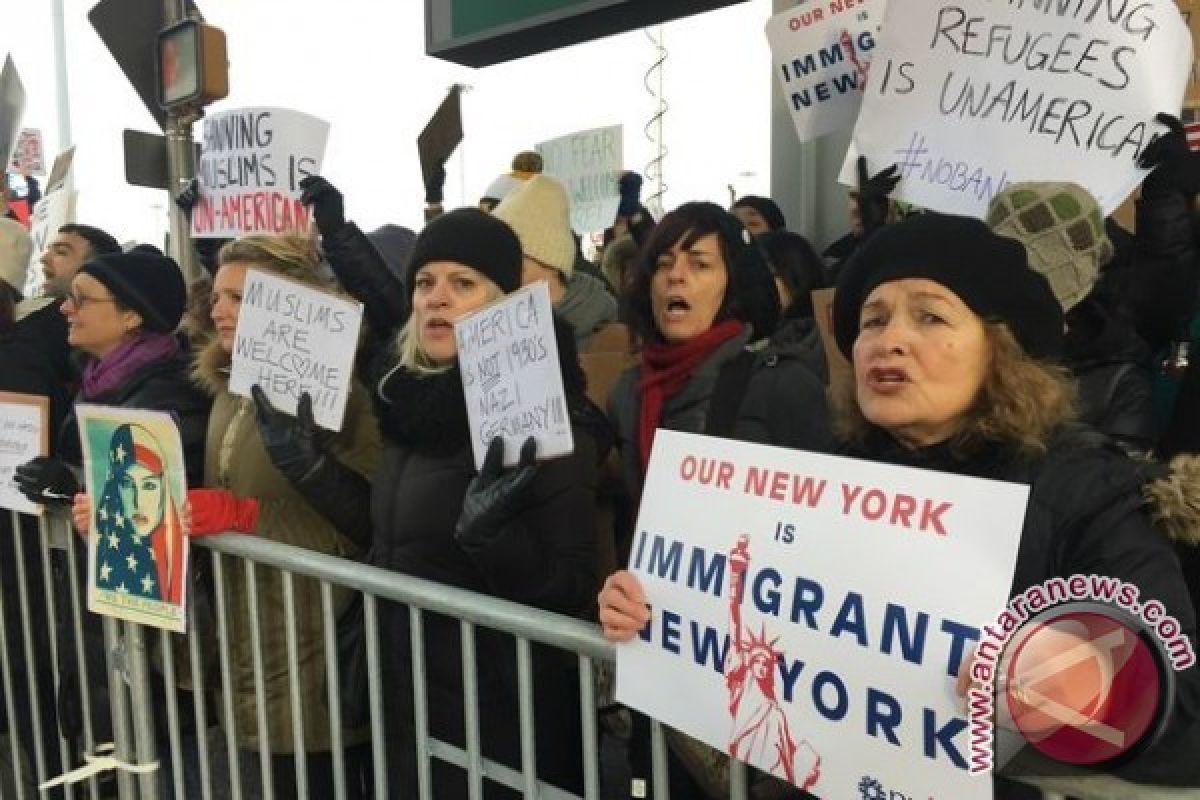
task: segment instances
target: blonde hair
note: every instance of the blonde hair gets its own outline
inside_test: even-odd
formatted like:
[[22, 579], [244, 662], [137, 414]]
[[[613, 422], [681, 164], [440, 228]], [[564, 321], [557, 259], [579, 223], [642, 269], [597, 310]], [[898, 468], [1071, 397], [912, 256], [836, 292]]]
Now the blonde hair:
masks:
[[239, 262], [251, 264], [306, 284], [321, 287], [328, 287], [330, 283], [317, 272], [320, 259], [314, 238], [307, 235], [293, 234], [281, 236], [251, 235], [241, 237], [224, 245], [219, 251], [218, 262], [220, 266]]
[[[451, 364], [438, 364], [421, 347], [419, 337], [414, 328], [414, 318], [411, 313], [408, 319], [397, 335], [395, 342], [395, 348], [398, 358], [397, 366], [419, 375], [433, 375], [443, 373], [451, 368]], [[480, 271], [479, 275], [489, 293], [486, 304], [490, 304], [505, 296], [504, 290]]]
[[[1039, 456], [1047, 453], [1047, 444], [1054, 431], [1077, 417], [1075, 384], [1070, 372], [1064, 368], [1035, 360], [1025, 352], [1005, 324], [988, 322], [984, 325], [990, 353], [990, 364], [973, 406], [965, 412], [963, 426], [950, 440], [952, 451], [959, 455], [969, 454], [989, 443], [1011, 445], [1025, 456]], [[834, 432], [845, 442], [862, 442], [873, 426], [863, 415], [857, 399], [855, 380], [851, 377], [830, 387]]]

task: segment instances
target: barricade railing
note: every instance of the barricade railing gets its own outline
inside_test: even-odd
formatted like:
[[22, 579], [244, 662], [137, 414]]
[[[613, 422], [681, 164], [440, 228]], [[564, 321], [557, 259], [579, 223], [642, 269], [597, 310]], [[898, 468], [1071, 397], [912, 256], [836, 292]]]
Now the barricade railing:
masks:
[[[102, 620], [111, 728], [116, 760], [124, 764], [161, 764], [154, 774], [116, 769], [115, 785], [120, 800], [184, 798], [255, 800], [273, 797], [273, 771], [262, 645], [264, 625], [285, 626], [292, 742], [297, 797], [308, 797], [304, 718], [300, 684], [295, 581], [299, 578], [318, 580], [335, 797], [347, 799], [347, 767], [340, 692], [338, 625], [334, 589], [350, 589], [361, 597], [365, 638], [371, 760], [371, 797], [389, 797], [378, 604], [388, 602], [408, 607], [419, 797], [432, 798], [432, 765], [439, 760], [464, 771], [471, 798], [483, 798], [485, 778], [530, 797], [558, 800], [575, 796], [539, 780], [535, 755], [533, 644], [571, 652], [578, 664], [584, 799], [601, 799], [601, 750], [594, 681], [598, 664], [613, 659], [614, 651], [594, 624], [253, 536], [230, 535], [196, 540], [212, 557], [219, 686], [206, 687], [201, 636], [184, 637], [106, 618]], [[85, 603], [79, 592], [81, 568], [65, 517], [21, 518], [14, 514], [11, 554], [14, 568], [0, 574], [0, 669], [14, 784], [0, 783], [1, 797], [98, 797], [107, 778], [93, 776], [55, 790], [38, 791], [34, 786], [73, 767], [53, 709], [37, 699], [56, 695], [63, 680], [77, 679], [82, 699], [82, 742], [89, 754], [98, 747], [88, 676], [90, 641], [84, 637]], [[514, 637], [519, 701], [512, 734], [521, 742], [519, 769], [483, 757], [475, 653], [478, 629], [497, 631]], [[425, 686], [424, 622], [430, 613], [457, 619], [461, 636], [466, 737], [463, 747], [431, 736]], [[1135, 786], [1110, 777], [1039, 779], [1047, 800], [1067, 796], [1084, 800], [1199, 797], [1200, 792]], [[257, 763], [239, 744], [235, 727], [232, 649], [251, 647], [258, 741]], [[250, 641], [232, 642], [227, 586], [236, 569], [245, 577]], [[284, 619], [260, 619], [260, 571], [277, 569], [282, 581]], [[663, 727], [654, 722], [650, 733], [654, 797], [668, 798], [667, 745]], [[189, 678], [192, 736], [185, 738], [176, 657], [182, 649]], [[748, 798], [746, 767], [735, 761], [731, 767], [731, 800]], [[70, 646], [76, 675], [59, 675], [59, 654], [61, 646]], [[214, 720], [205, 700], [211, 688], [220, 699]], [[189, 630], [196, 630], [196, 601], [189, 604]], [[629, 797], [625, 787], [610, 787], [608, 797]], [[55, 588], [69, 579], [69, 597], [56, 596]], [[55, 641], [65, 626], [69, 641]]]

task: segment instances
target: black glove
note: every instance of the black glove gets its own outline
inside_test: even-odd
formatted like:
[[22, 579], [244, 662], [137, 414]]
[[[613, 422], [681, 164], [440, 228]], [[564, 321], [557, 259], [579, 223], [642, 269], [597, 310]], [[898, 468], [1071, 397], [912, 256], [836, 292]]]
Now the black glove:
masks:
[[890, 194], [901, 179], [898, 174], [898, 168], [895, 164], [868, 178], [868, 166], [865, 156], [859, 156], [857, 161], [858, 192], [857, 197], [864, 238], [886, 225], [890, 204]]
[[482, 548], [494, 540], [524, 492], [533, 480], [537, 472], [536, 457], [537, 446], [535, 438], [529, 437], [522, 446], [518, 465], [512, 470], [503, 470], [504, 442], [501, 437], [494, 437], [489, 444], [481, 470], [468, 487], [455, 531], [456, 540], [466, 549]]
[[446, 178], [446, 173], [444, 164], [439, 163], [432, 167], [429, 174], [425, 176], [425, 202], [430, 205], [438, 205], [442, 204], [444, 197], [444, 186]]
[[318, 230], [322, 236], [333, 236], [346, 225], [343, 195], [327, 180], [321, 176], [313, 175], [302, 179], [299, 184], [302, 190], [301, 203], [311, 207]]
[[619, 216], [632, 217], [638, 212], [640, 205], [640, 192], [643, 181], [642, 177], [635, 172], [625, 171], [619, 179], [618, 184], [620, 199], [617, 212]]
[[1185, 127], [1179, 119], [1166, 113], [1156, 114], [1156, 120], [1169, 129], [1167, 133], [1156, 135], [1144, 149], [1138, 160], [1139, 168], [1152, 170], [1143, 183], [1143, 196], [1161, 195], [1179, 191], [1190, 197], [1200, 192], [1200, 154], [1193, 153], [1188, 146]]
[[174, 197], [174, 201], [177, 206], [186, 213], [190, 213], [193, 209], [199, 197], [199, 182], [197, 178], [192, 178], [184, 189]]
[[73, 503], [74, 495], [80, 491], [80, 486], [73, 473], [65, 463], [49, 457], [39, 456], [15, 470], [14, 480], [19, 490], [32, 502], [47, 505], [69, 506]]
[[316, 424], [312, 410], [312, 398], [307, 392], [301, 395], [295, 416], [276, 410], [261, 388], [255, 384], [251, 390], [256, 407], [256, 419], [263, 445], [276, 468], [294, 485], [300, 484], [323, 463], [332, 434], [322, 429]]

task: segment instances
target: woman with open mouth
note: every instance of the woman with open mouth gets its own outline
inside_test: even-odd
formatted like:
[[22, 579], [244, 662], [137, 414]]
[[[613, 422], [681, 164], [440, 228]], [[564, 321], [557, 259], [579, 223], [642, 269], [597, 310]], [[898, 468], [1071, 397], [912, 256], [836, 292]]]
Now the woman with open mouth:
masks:
[[[596, 472], [606, 428], [602, 414], [589, 403], [570, 325], [556, 320], [556, 338], [575, 447], [571, 455], [538, 462], [534, 438], [526, 440], [517, 467], [503, 470], [504, 439], [493, 438], [481, 471], [475, 467], [454, 322], [520, 288], [522, 271], [521, 243], [508, 224], [478, 209], [456, 209], [428, 223], [415, 241], [403, 285], [392, 275], [356, 225], [343, 219], [341, 194], [321, 177], [305, 182], [327, 258], [343, 285], [364, 302], [376, 353], [372, 387], [384, 438], [384, 462], [373, 483], [374, 565], [567, 615], [584, 614], [596, 592], [595, 503]], [[582, 794], [582, 752], [577, 663], [565, 653], [533, 646], [534, 723], [538, 780]], [[380, 615], [389, 797], [417, 797], [418, 770], [408, 609], [382, 602]], [[480, 735], [484, 757], [519, 771], [522, 748], [513, 723], [520, 717], [513, 638], [480, 630], [476, 637]], [[462, 643], [459, 622], [437, 614], [423, 614], [429, 735], [462, 748], [466, 742]], [[432, 797], [453, 799], [470, 796], [464, 770], [432, 758]], [[518, 794], [485, 779], [484, 797], [512, 797]]]
[[[831, 446], [823, 383], [794, 351], [776, 353], [760, 349], [779, 323], [780, 299], [774, 278], [756, 244], [736, 217], [712, 203], [688, 203], [663, 217], [641, 252], [626, 295], [627, 317], [642, 345], [641, 363], [624, 373], [612, 391], [609, 414], [617, 433], [627, 492], [639, 499], [657, 428], [722, 436], [745, 441], [822, 451]], [[673, 732], [669, 760], [672, 797], [728, 797], [727, 759], [710, 748]], [[599, 598], [601, 624], [610, 639], [641, 628], [649, 618], [640, 584], [630, 572], [622, 570], [609, 577]], [[630, 753], [633, 777], [651, 783], [649, 720], [635, 713]], [[630, 541], [618, 541], [619, 563], [627, 563]]]

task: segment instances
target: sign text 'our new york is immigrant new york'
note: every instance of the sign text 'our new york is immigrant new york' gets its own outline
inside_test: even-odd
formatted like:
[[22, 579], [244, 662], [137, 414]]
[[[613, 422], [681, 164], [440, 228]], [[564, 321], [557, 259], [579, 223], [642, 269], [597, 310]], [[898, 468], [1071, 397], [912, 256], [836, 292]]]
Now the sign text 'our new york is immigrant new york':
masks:
[[1029, 489], [1016, 485], [661, 430], [657, 432], [633, 543], [630, 566], [643, 582], [654, 618], [641, 637], [618, 649], [616, 698], [706, 743], [826, 798], [854, 797], [865, 776], [908, 797], [990, 798], [991, 783], [968, 774], [967, 722], [954, 690], [956, 676], [985, 622], [1006, 602]]

